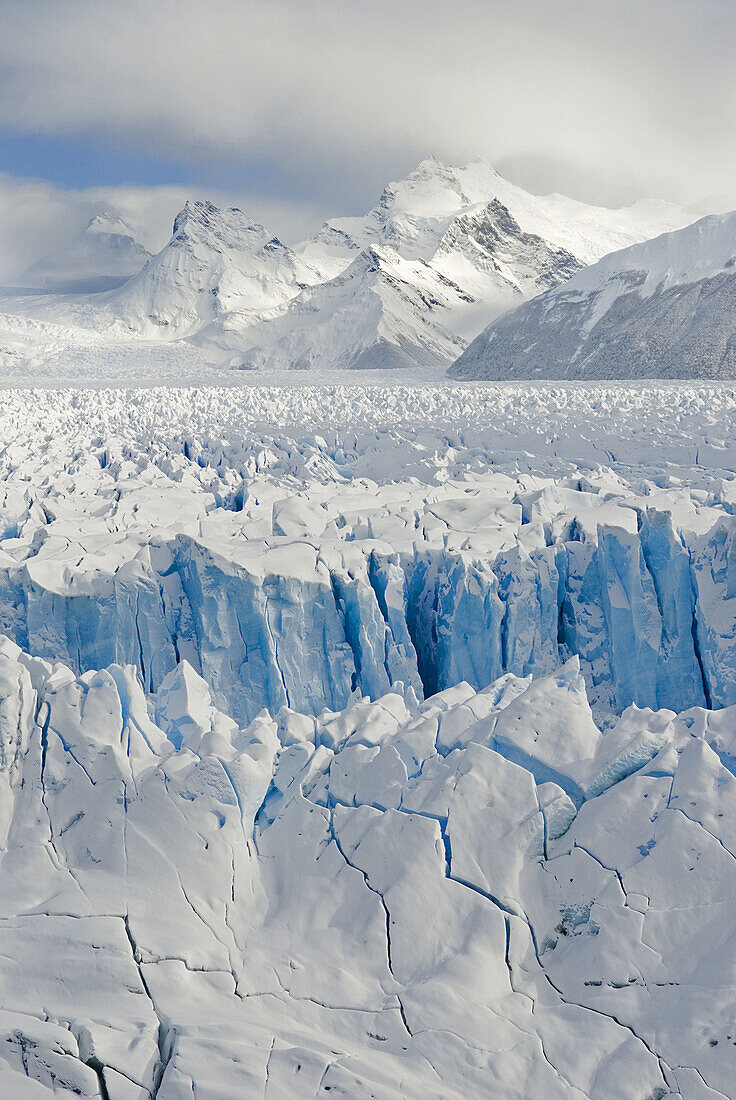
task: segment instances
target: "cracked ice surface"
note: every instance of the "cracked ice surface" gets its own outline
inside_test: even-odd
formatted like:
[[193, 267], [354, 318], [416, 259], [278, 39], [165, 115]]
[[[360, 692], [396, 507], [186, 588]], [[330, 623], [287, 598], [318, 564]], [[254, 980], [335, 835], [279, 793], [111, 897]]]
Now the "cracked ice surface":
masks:
[[7, 393], [0, 415], [0, 830], [0, 1094], [18, 1098], [62, 1095], [107, 1098], [453, 1097], [733, 1098], [736, 1075], [733, 908], [736, 891], [736, 596], [734, 392], [720, 387], [460, 387]]
[[216, 705], [245, 724], [265, 706], [274, 714], [283, 704], [310, 714], [342, 709], [356, 693], [376, 698], [399, 681], [426, 696], [465, 679], [479, 689], [507, 671], [519, 675], [550, 671], [577, 653], [598, 715], [616, 714], [629, 704], [681, 710], [691, 705], [725, 706], [736, 702], [735, 394], [726, 387], [537, 388], [455, 386], [447, 389], [400, 387], [6, 393], [0, 422], [0, 630], [36, 656], [67, 662], [76, 672], [132, 662], [149, 692], [185, 657], [208, 682]]
[[[6, 639], [0, 645], [3, 816], [0, 867], [0, 968], [3, 1095], [178, 1098], [183, 1096], [572, 1097], [732, 1096], [736, 1066], [732, 916], [736, 883], [736, 781], [719, 756], [734, 751], [736, 710], [660, 712], [631, 708], [603, 735], [593, 721], [576, 657], [554, 675], [530, 681], [509, 674], [479, 693], [462, 683], [421, 704], [397, 691], [314, 719], [283, 708], [274, 719], [264, 713], [244, 729], [213, 707], [206, 683], [183, 661], [149, 702], [131, 666], [83, 674], [30, 657]], [[560, 784], [545, 778], [554, 759]], [[539, 713], [556, 717], [540, 729]]]

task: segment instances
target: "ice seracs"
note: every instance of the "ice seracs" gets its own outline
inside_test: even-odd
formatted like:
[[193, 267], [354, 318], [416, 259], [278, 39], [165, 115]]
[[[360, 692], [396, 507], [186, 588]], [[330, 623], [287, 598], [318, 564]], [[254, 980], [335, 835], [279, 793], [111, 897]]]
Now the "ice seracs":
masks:
[[736, 322], [733, 315], [736, 296], [736, 213], [706, 217], [695, 224], [610, 255], [577, 274], [563, 287], [555, 288], [492, 323], [460, 356], [449, 372], [453, 377], [483, 379], [562, 378], [699, 378], [730, 379], [736, 375]]
[[344, 1095], [419, 1100], [486, 1095], [636, 1100], [673, 1095], [689, 1100], [728, 1094], [734, 1074], [733, 993], [723, 963], [731, 936], [729, 905], [736, 886], [736, 781], [718, 755], [733, 753], [733, 715], [693, 708], [681, 715], [630, 708], [607, 734], [595, 727], [575, 663], [533, 683], [509, 675], [478, 693], [462, 682], [422, 704], [398, 691], [313, 719], [286, 708], [241, 727], [213, 706], [206, 683], [184, 663], [161, 687], [149, 706], [134, 668], [113, 665], [78, 678], [61, 664], [38, 660], [0, 637], [3, 808], [0, 859], [3, 934], [0, 1086], [8, 1096], [152, 1097], [174, 1100], [186, 1092], [211, 1100], [240, 1095], [274, 1097]]
[[[36, 395], [32, 408], [21, 393], [5, 397], [0, 556], [0, 629], [40, 658], [62, 660], [79, 673], [114, 663], [134, 664], [147, 691], [155, 691], [183, 660], [207, 680], [215, 705], [242, 723], [285, 705], [306, 714], [343, 710], [356, 693], [375, 699], [400, 682], [420, 699], [465, 680], [478, 690], [508, 673], [521, 677], [551, 672], [576, 655], [600, 721], [628, 706], [675, 709], [735, 704], [736, 616], [731, 562], [736, 534], [727, 405], [714, 406], [709, 390], [660, 391], [520, 391], [516, 388], [400, 390], [210, 391], [145, 392], [129, 397]], [[448, 416], [466, 419], [448, 438]], [[696, 463], [696, 455], [712, 464], [707, 474]]]
[[332, 387], [5, 391], [0, 419], [0, 1096], [156, 1100], [349, 1096], [393, 1100], [550, 1097], [561, 1100], [715, 1100], [732, 1095], [736, 1069], [732, 953], [736, 860], [736, 518], [736, 394], [728, 388], [689, 386]]

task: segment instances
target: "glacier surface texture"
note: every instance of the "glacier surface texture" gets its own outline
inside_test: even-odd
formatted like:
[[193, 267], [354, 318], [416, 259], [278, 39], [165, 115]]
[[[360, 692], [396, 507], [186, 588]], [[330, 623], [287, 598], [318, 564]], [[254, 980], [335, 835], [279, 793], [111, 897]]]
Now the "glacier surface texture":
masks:
[[464, 386], [4, 392], [0, 421], [0, 1094], [14, 1099], [77, 1096], [116, 1100], [332, 1097], [369, 1098], [734, 1098], [736, 1085], [736, 393], [719, 386]]

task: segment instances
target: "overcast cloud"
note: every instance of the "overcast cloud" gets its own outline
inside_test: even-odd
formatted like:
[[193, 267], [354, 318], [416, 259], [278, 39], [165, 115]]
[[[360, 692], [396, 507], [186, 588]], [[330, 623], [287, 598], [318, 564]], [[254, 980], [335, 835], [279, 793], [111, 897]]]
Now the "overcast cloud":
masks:
[[269, 210], [284, 223], [272, 225], [286, 237], [324, 213], [358, 212], [372, 203], [386, 180], [403, 175], [428, 152], [455, 163], [481, 156], [517, 182], [539, 192], [561, 190], [585, 200], [614, 205], [649, 196], [688, 201], [736, 190], [736, 4], [731, 0], [452, 0], [371, 0], [267, 0], [2, 0], [0, 7], [0, 126], [24, 132], [87, 138], [177, 163], [188, 160], [211, 186], [244, 196], [256, 216]]

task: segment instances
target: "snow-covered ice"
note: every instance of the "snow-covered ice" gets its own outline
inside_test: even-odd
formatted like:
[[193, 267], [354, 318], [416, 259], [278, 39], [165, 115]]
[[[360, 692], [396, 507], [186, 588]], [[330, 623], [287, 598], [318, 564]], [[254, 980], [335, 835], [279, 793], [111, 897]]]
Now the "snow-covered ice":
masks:
[[84, 1096], [104, 1100], [329, 1096], [391, 1098], [546, 1097], [636, 1100], [735, 1097], [736, 1046], [733, 912], [736, 878], [736, 391], [723, 385], [328, 386], [107, 390], [3, 390], [0, 412], [0, 1049], [0, 1094], [11, 1097]]
[[579, 656], [594, 705], [601, 709], [736, 703], [736, 605], [733, 600], [733, 391], [702, 388], [518, 389], [516, 388], [339, 388], [6, 393], [3, 414], [3, 534], [0, 550], [0, 629], [39, 657], [65, 660], [79, 673], [114, 662], [135, 663], [146, 687], [153, 691], [183, 656], [206, 678], [218, 705], [243, 722], [285, 703], [303, 712], [342, 709], [355, 691], [376, 697], [398, 680], [430, 694], [465, 679], [480, 689], [506, 671], [524, 675], [556, 668], [560, 649]]

